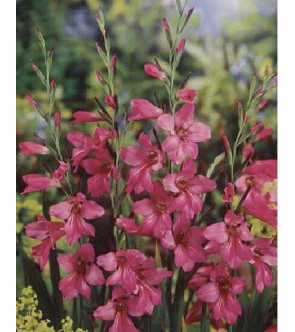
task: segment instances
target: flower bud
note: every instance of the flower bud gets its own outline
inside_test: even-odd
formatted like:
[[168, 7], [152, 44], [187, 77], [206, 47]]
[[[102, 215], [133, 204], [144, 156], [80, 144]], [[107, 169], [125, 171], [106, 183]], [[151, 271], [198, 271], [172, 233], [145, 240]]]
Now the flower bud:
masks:
[[54, 124], [57, 129], [60, 129], [60, 127], [61, 113], [62, 112], [59, 111], [55, 112], [54, 117]]
[[224, 134], [222, 134], [222, 138], [224, 146], [226, 152], [228, 152], [230, 148], [230, 146], [227, 136]]
[[117, 106], [115, 99], [112, 95], [106, 95], [104, 101], [105, 99], [105, 103], [109, 106], [115, 109]]
[[170, 29], [167, 21], [166, 18], [163, 18], [162, 21], [162, 26], [165, 32], [166, 29], [166, 31], [170, 31]]
[[26, 95], [26, 98], [27, 100], [33, 108], [37, 109], [37, 103], [34, 98], [30, 95]]
[[263, 100], [259, 103], [258, 107], [260, 111], [261, 110], [265, 107], [268, 102], [268, 99], [261, 99]]
[[146, 74], [152, 77], [162, 80], [164, 79], [165, 75], [161, 68], [153, 64], [145, 64], [144, 66], [144, 70]]
[[52, 90], [55, 90], [56, 86], [56, 80], [54, 79], [50, 82], [50, 86]]
[[182, 55], [184, 48], [186, 40], [185, 38], [182, 38], [179, 43], [176, 49], [177, 55], [180, 56]]
[[102, 84], [105, 82], [103, 78], [99, 72], [97, 70], [96, 72], [96, 77], [98, 81]]
[[116, 70], [116, 55], [113, 55], [110, 61], [110, 66], [113, 72], [117, 71]]

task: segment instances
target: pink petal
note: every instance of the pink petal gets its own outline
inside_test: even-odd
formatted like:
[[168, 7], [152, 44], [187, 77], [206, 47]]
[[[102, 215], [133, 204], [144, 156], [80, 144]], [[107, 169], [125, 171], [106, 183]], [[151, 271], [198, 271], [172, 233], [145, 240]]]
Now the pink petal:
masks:
[[179, 127], [187, 129], [193, 122], [194, 115], [195, 109], [194, 105], [190, 103], [186, 103], [188, 104], [184, 104], [176, 114], [175, 117], [175, 124], [178, 128]]
[[218, 287], [217, 286], [214, 282], [210, 282], [210, 283], [203, 285], [197, 292], [197, 297], [201, 300], [209, 303], [216, 302], [220, 296], [220, 292]]
[[126, 232], [132, 234], [136, 234], [140, 231], [140, 227], [136, 224], [134, 219], [132, 218], [121, 217], [116, 219], [116, 224], [120, 227]]
[[94, 285], [103, 285], [105, 281], [104, 275], [103, 274], [99, 267], [94, 264], [91, 264], [89, 269], [85, 275], [85, 279], [89, 284]]
[[110, 252], [104, 255], [101, 255], [97, 257], [97, 265], [101, 266], [107, 271], [114, 271], [117, 267], [117, 258], [115, 254], [116, 253]]
[[83, 243], [78, 249], [76, 253], [77, 257], [81, 258], [83, 261], [88, 262], [93, 262], [95, 258], [95, 254], [94, 249], [92, 245], [93, 244], [87, 243]]
[[163, 141], [162, 145], [163, 151], [167, 152], [168, 155], [172, 162], [173, 162], [178, 165], [183, 161], [186, 156], [184, 149], [185, 145], [184, 143], [178, 136], [174, 135], [170, 135]]
[[232, 292], [235, 294], [239, 294], [242, 293], [245, 286], [245, 280], [243, 278], [239, 277], [232, 277], [230, 283]]
[[170, 132], [174, 131], [174, 125], [175, 127], [174, 121], [174, 117], [172, 115], [168, 114], [164, 114], [160, 116], [159, 117], [157, 121], [158, 126], [165, 130], [170, 131]]
[[105, 305], [100, 306], [93, 312], [93, 316], [98, 319], [106, 320], [110, 320], [114, 319], [116, 312], [116, 307], [113, 301], [109, 300]]
[[211, 137], [211, 131], [210, 127], [200, 122], [195, 122], [189, 127], [187, 136], [188, 136], [189, 139], [195, 142], [203, 142], [210, 139]]
[[58, 263], [62, 268], [65, 271], [70, 273], [74, 271], [75, 270], [76, 262], [76, 255], [74, 254], [59, 254], [57, 258], [58, 262]]
[[47, 154], [49, 153], [49, 149], [45, 146], [35, 142], [29, 141], [25, 141], [27, 142], [21, 142], [19, 145], [22, 154], [26, 155], [39, 154]]
[[133, 206], [132, 204], [132, 209], [134, 213], [146, 216], [151, 214], [155, 213], [155, 207], [153, 202], [149, 199], [142, 199], [142, 200], [134, 202]]
[[90, 288], [86, 282], [84, 278], [84, 276], [80, 275], [76, 278], [76, 288], [79, 293], [80, 294], [88, 299], [92, 298], [91, 297], [91, 290]]
[[105, 212], [104, 208], [95, 202], [93, 201], [85, 201], [82, 205], [81, 209], [80, 211], [82, 216], [87, 219], [92, 219], [101, 217]]
[[225, 223], [223, 222], [218, 222], [220, 223], [215, 223], [207, 227], [206, 228], [203, 233], [203, 234], [207, 240], [209, 240], [214, 241], [218, 243], [223, 243], [227, 241], [228, 239], [228, 231]]
[[137, 166], [142, 164], [145, 163], [145, 154], [141, 147], [133, 146], [129, 146], [121, 149], [120, 155], [124, 162], [129, 165], [133, 166]]
[[79, 123], [90, 122], [94, 122], [101, 121], [102, 119], [99, 115], [93, 112], [85, 111], [75, 111], [77, 112], [73, 113], [74, 121], [73, 119], [72, 123]]
[[128, 121], [140, 120], [145, 119], [151, 119], [158, 118], [163, 112], [163, 110], [155, 106], [150, 102], [148, 100], [142, 99], [132, 99], [131, 102], [131, 108], [133, 109], [133, 113], [128, 117]]
[[62, 293], [65, 299], [71, 299], [78, 295], [78, 291], [76, 288], [76, 276], [74, 273], [63, 278], [59, 283], [59, 289]]
[[176, 174], [174, 173], [170, 174], [168, 174], [163, 180], [163, 185], [170, 191], [174, 193], [179, 193], [179, 189], [177, 188], [175, 184], [176, 178]]
[[67, 219], [69, 218], [71, 214], [71, 211], [72, 205], [67, 201], [56, 204], [50, 207], [49, 214], [58, 218], [63, 219]]

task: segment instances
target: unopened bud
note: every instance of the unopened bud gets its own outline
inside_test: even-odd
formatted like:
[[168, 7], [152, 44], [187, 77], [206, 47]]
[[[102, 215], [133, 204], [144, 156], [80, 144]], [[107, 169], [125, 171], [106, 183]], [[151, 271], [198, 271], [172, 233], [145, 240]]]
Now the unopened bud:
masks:
[[56, 80], [54, 79], [50, 82], [50, 86], [53, 91], [56, 87]]
[[30, 95], [26, 95], [26, 98], [27, 100], [33, 108], [37, 109], [37, 103], [34, 98]]
[[242, 109], [242, 104], [240, 100], [237, 100], [237, 107], [239, 111]]
[[268, 102], [268, 99], [264, 99], [259, 103], [258, 107], [260, 111], [261, 110], [265, 107]]
[[224, 134], [222, 134], [222, 138], [224, 146], [226, 152], [228, 152], [230, 148], [230, 146], [227, 136]]
[[61, 113], [62, 112], [58, 111], [56, 113], [55, 111], [54, 118], [54, 124], [57, 129], [61, 128], [60, 127]]
[[116, 55], [113, 55], [110, 61], [110, 66], [113, 72], [115, 73], [116, 69]]
[[112, 95], [106, 95], [105, 98], [105, 103], [109, 106], [115, 109], [117, 106], [115, 99]]
[[162, 22], [162, 26], [164, 30], [165, 32], [165, 30], [168, 31], [170, 30], [168, 23], [165, 17], [164, 19], [163, 17]]
[[182, 38], [179, 43], [176, 49], [177, 55], [180, 56], [182, 55], [184, 48], [186, 40], [185, 38]]
[[96, 72], [96, 77], [98, 81], [102, 84], [104, 83], [104, 80], [100, 73], [97, 71]]

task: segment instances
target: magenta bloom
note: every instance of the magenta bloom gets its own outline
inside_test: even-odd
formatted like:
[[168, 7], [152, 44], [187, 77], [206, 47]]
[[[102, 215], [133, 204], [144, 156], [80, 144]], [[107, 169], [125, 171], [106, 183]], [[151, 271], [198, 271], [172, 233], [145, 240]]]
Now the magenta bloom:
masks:
[[271, 226], [277, 228], [277, 193], [276, 189], [277, 169], [277, 160], [258, 160], [243, 170], [243, 174], [235, 183], [238, 190], [242, 195], [246, 191], [248, 186], [250, 185], [251, 189], [242, 205], [244, 213], [251, 215], [267, 223]]
[[172, 271], [168, 271], [162, 268], [155, 268], [155, 263], [154, 258], [150, 257], [151, 258], [147, 259], [135, 269], [136, 275], [136, 281], [137, 287], [134, 293], [138, 295], [131, 300], [136, 306], [139, 315], [143, 315], [145, 313], [152, 316], [154, 306], [161, 304], [161, 298], [162, 294], [161, 290], [153, 286], [160, 284], [164, 279], [165, 279], [173, 275]]
[[100, 306], [95, 310], [93, 314], [95, 318], [105, 320], [114, 320], [113, 325], [110, 327], [109, 332], [140, 332], [134, 325], [129, 315], [135, 317], [139, 316], [137, 310], [136, 303], [133, 302], [134, 295], [130, 295], [122, 289], [116, 288], [112, 292], [112, 298], [104, 305]]
[[31, 222], [25, 226], [25, 234], [29, 237], [36, 239], [41, 240], [41, 243], [37, 245], [32, 248], [32, 254], [37, 257], [37, 261], [41, 269], [43, 270], [48, 260], [50, 249], [54, 249], [56, 241], [64, 235], [65, 235], [64, 228], [64, 224], [60, 222], [55, 222], [47, 221], [43, 216], [37, 215], [37, 222]]
[[128, 121], [142, 120], [145, 119], [155, 119], [159, 117], [163, 112], [163, 110], [153, 105], [152, 103], [147, 100], [143, 99], [132, 99], [131, 102], [131, 107], [133, 111], [133, 113], [128, 117]]
[[45, 146], [35, 142], [29, 141], [25, 141], [27, 142], [21, 142], [19, 145], [22, 154], [26, 155], [41, 154], [47, 154], [49, 153], [49, 149]]
[[72, 245], [83, 235], [91, 236], [95, 236], [95, 230], [93, 226], [85, 221], [84, 219], [93, 219], [101, 217], [105, 212], [104, 208], [99, 205], [93, 201], [86, 200], [84, 194], [78, 193], [76, 197], [72, 196], [66, 201], [59, 203], [55, 205], [51, 206], [49, 213], [53, 216], [67, 221], [64, 227], [68, 244]]
[[172, 162], [178, 165], [182, 163], [186, 156], [192, 159], [196, 159], [198, 155], [198, 147], [196, 143], [210, 139], [211, 135], [211, 131], [208, 126], [199, 122], [193, 122], [194, 114], [194, 104], [189, 103], [182, 106], [178, 112], [173, 116], [169, 114], [164, 114], [159, 117], [157, 123], [161, 128], [169, 131], [170, 135], [164, 141], [162, 145], [163, 150], [167, 153]]
[[254, 264], [256, 268], [256, 275], [255, 282], [258, 292], [262, 292], [265, 286], [271, 286], [274, 281], [274, 277], [272, 272], [269, 268], [268, 265], [274, 266], [277, 265], [277, 248], [271, 246], [273, 239], [271, 238], [259, 238], [261, 239], [256, 239], [251, 248], [253, 255], [253, 259], [249, 262]]
[[22, 193], [26, 193], [38, 191], [42, 191], [47, 189], [55, 187], [59, 187], [61, 186], [58, 178], [49, 178], [40, 174], [27, 174], [22, 177], [24, 181], [27, 185]]
[[78, 131], [72, 131], [67, 134], [67, 139], [73, 144], [75, 148], [73, 149], [72, 156], [72, 161], [76, 171], [82, 159], [86, 157], [90, 152], [96, 149], [105, 147], [108, 139], [114, 136], [113, 132], [102, 127], [97, 127], [92, 138], [90, 136]]
[[224, 319], [230, 324], [235, 324], [238, 315], [241, 315], [242, 311], [240, 303], [235, 299], [233, 295], [241, 294], [245, 285], [245, 281], [240, 277], [231, 277], [228, 269], [225, 263], [221, 263], [215, 266], [210, 276], [210, 282], [200, 287], [200, 288], [197, 292], [197, 298], [205, 302], [211, 303], [210, 310], [212, 310], [212, 318], [215, 320]]
[[101, 121], [102, 119], [100, 115], [93, 112], [87, 111], [75, 111], [77, 112], [73, 113], [74, 121], [73, 119], [72, 123], [79, 123], [90, 122], [94, 122]]
[[172, 197], [164, 189], [162, 185], [159, 181], [155, 181], [152, 193], [150, 194], [150, 198], [142, 199], [144, 200], [137, 201], [133, 204], [132, 209], [136, 214], [143, 215], [144, 218], [140, 225], [140, 233], [148, 235], [149, 234], [157, 238], [161, 238], [167, 231], [171, 230], [172, 224], [170, 214], [173, 210]]
[[207, 227], [204, 231], [204, 235], [208, 240], [213, 241], [220, 244], [220, 252], [222, 256], [228, 263], [231, 268], [236, 268], [245, 260], [247, 261], [252, 259], [252, 253], [250, 248], [241, 241], [250, 241], [254, 239], [248, 228], [243, 216], [236, 215], [232, 210], [228, 210], [225, 215], [224, 222], [215, 223]]
[[153, 64], [145, 64], [144, 66], [144, 70], [146, 74], [150, 76], [158, 79], [163, 80], [165, 76], [164, 72], [157, 66]]
[[97, 264], [102, 267], [107, 271], [114, 272], [107, 278], [106, 282], [106, 286], [119, 284], [125, 290], [129, 293], [135, 292], [136, 288], [136, 273], [135, 271], [146, 259], [145, 255], [139, 251], [134, 249], [130, 249], [126, 250], [118, 250], [115, 254], [114, 252], [110, 252], [104, 255], [97, 256]]
[[191, 271], [197, 262], [206, 262], [206, 255], [201, 245], [204, 240], [201, 229], [196, 226], [190, 226], [190, 221], [181, 214], [179, 214], [177, 220], [173, 226], [173, 231], [168, 232], [161, 238], [161, 243], [165, 248], [174, 250], [175, 262], [175, 266], [182, 267], [185, 272]]
[[89, 243], [83, 243], [74, 254], [60, 254], [57, 259], [59, 264], [63, 270], [70, 273], [61, 280], [59, 284], [59, 288], [63, 295], [67, 299], [71, 299], [80, 294], [90, 300], [91, 294], [91, 290], [88, 284], [93, 285], [103, 285], [105, 280], [102, 272], [98, 266], [94, 264], [95, 258], [95, 254], [93, 246]]
[[132, 167], [130, 171], [128, 180], [126, 184], [126, 192], [128, 193], [134, 190], [137, 194], [145, 190], [149, 192], [153, 191], [152, 172], [157, 171], [162, 168], [163, 164], [163, 155], [161, 151], [157, 148], [152, 145], [149, 137], [143, 133], [141, 133], [138, 140], [140, 147], [136, 146], [130, 146], [122, 148], [120, 154], [124, 162]]
[[178, 98], [182, 99], [183, 100], [188, 103], [193, 103], [195, 102], [196, 94], [197, 93], [196, 90], [188, 88], [183, 88], [179, 90], [177, 94]]
[[94, 197], [98, 198], [106, 194], [106, 195], [110, 193], [110, 189], [111, 177], [118, 179], [119, 175], [116, 167], [114, 163], [113, 159], [106, 149], [98, 148], [95, 151], [95, 159], [86, 159], [82, 160], [81, 165], [87, 173], [91, 175], [87, 181], [87, 191]]
[[203, 193], [210, 192], [216, 188], [216, 183], [212, 180], [204, 176], [200, 175], [196, 175], [197, 171], [196, 167], [193, 161], [189, 159], [190, 160], [185, 161], [180, 172], [167, 175], [163, 180], [163, 184], [169, 191], [175, 194], [175, 197], [173, 201], [173, 207], [182, 211], [187, 217], [192, 218], [196, 212], [198, 212], [202, 209], [203, 202], [200, 196]]

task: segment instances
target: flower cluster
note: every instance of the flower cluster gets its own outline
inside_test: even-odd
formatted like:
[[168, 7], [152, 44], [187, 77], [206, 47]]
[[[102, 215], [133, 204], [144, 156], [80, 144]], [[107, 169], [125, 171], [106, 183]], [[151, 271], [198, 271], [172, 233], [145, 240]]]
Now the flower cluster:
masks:
[[[170, 50], [170, 71], [163, 69], [159, 61], [145, 64], [144, 70], [147, 75], [160, 81], [167, 92], [167, 107], [145, 99], [131, 99], [129, 111], [120, 117], [120, 104], [115, 90], [116, 56], [111, 54], [109, 37], [102, 12], [96, 17], [105, 45], [97, 45], [97, 50], [107, 69], [107, 74], [96, 72], [99, 84], [105, 91], [104, 101], [97, 100], [98, 112], [76, 111], [72, 123], [97, 123], [92, 136], [74, 129], [66, 134], [66, 149], [60, 145], [61, 118], [59, 111], [52, 114], [56, 85], [46, 80], [50, 103], [47, 109], [29, 95], [29, 102], [47, 122], [50, 140], [40, 143], [29, 141], [20, 143], [21, 153], [51, 156], [53, 161], [46, 169], [51, 175], [29, 174], [22, 176], [26, 185], [23, 194], [55, 188], [58, 198], [51, 203], [46, 216], [37, 216], [37, 220], [27, 224], [25, 230], [26, 236], [41, 241], [31, 250], [42, 270], [46, 267], [51, 252], [58, 249], [58, 241], [64, 236], [70, 253], [58, 253], [56, 263], [66, 274], [59, 280], [59, 289], [65, 299], [84, 298], [93, 304], [92, 318], [111, 332], [140, 331], [140, 318], [153, 315], [155, 306], [167, 306], [166, 317], [160, 324], [173, 326], [173, 331], [180, 331], [185, 318], [186, 323], [209, 320], [217, 328], [235, 324], [243, 311], [238, 295], [246, 290], [246, 276], [243, 272], [242, 266], [254, 266], [255, 286], [259, 293], [274, 283], [275, 278], [272, 267], [276, 265], [277, 251], [275, 237], [255, 237], [251, 232], [251, 218], [259, 219], [275, 229], [277, 224], [277, 207], [276, 192], [277, 170], [276, 160], [255, 160], [253, 144], [272, 133], [260, 123], [254, 123], [247, 109], [260, 109], [273, 76], [268, 77], [262, 86], [251, 91], [246, 109], [238, 102], [239, 130], [236, 140], [231, 144], [224, 133], [222, 137], [225, 149], [219, 160], [229, 164], [224, 170], [225, 177], [231, 180], [225, 183], [216, 177], [212, 179], [213, 167], [204, 174], [199, 166], [202, 156], [198, 149], [212, 138], [209, 125], [198, 119], [195, 104], [197, 91], [182, 84], [176, 87], [175, 74], [184, 52], [185, 40], [181, 35], [193, 12], [192, 8], [187, 12], [179, 5], [178, 29], [174, 38], [166, 18], [161, 21]], [[149, 121], [153, 134], [141, 131], [135, 144], [126, 145], [124, 134], [138, 121]], [[204, 207], [212, 204], [212, 192], [219, 192], [222, 199], [219, 204], [222, 208], [207, 216]], [[191, 291], [192, 296], [187, 303], [188, 311], [183, 311], [185, 288]], [[41, 47], [49, 62], [51, 53], [46, 50], [44, 39], [39, 35]], [[106, 223], [112, 235], [101, 234]], [[151, 253], [142, 245], [152, 245]], [[34, 70], [43, 75], [34, 63]], [[97, 300], [98, 288], [102, 298]], [[240, 152], [241, 160], [236, 156]]]

